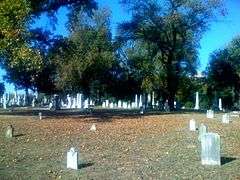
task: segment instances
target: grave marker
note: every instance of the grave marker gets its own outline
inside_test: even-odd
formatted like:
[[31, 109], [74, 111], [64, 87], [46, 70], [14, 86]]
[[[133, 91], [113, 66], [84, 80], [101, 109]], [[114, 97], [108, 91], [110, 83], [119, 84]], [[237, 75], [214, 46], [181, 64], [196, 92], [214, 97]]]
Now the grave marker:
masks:
[[12, 138], [13, 137], [13, 133], [14, 129], [12, 125], [9, 125], [7, 128], [5, 136], [7, 137], [5, 138]]
[[73, 169], [76, 170], [78, 169], [78, 153], [73, 146], [67, 153], [67, 168]]
[[230, 120], [230, 115], [227, 113], [225, 113], [222, 117], [222, 123], [224, 123], [229, 124]]
[[199, 131], [198, 140], [201, 141], [201, 137], [205, 134], [207, 133], [207, 126], [203, 124], [201, 124], [199, 128]]
[[220, 148], [220, 137], [218, 134], [214, 133], [205, 133], [201, 138], [201, 164], [204, 165], [221, 165]]
[[207, 115], [206, 113], [207, 118], [211, 118], [210, 119], [214, 118], [214, 111], [212, 110], [207, 110]]
[[196, 121], [193, 119], [191, 119], [189, 123], [189, 127], [190, 131], [196, 131]]

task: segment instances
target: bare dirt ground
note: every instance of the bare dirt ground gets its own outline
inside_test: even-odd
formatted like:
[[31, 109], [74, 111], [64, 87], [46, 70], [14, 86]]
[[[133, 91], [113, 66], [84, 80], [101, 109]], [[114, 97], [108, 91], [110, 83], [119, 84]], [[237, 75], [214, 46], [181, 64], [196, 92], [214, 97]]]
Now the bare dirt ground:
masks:
[[[174, 114], [150, 115], [141, 118], [138, 116], [118, 115], [105, 117], [104, 115], [82, 116], [77, 115], [71, 116], [67, 115], [63, 116], [49, 116], [40, 121], [36, 116], [22, 115], [0, 115], [0, 179], [112, 179], [222, 179], [240, 179], [240, 118], [234, 118], [230, 124], [222, 124], [220, 113], [214, 120], [206, 119], [205, 113], [176, 113]], [[199, 132], [190, 132], [188, 126], [189, 120], [192, 118], [196, 119], [198, 125], [202, 122], [207, 125], [209, 131], [219, 133], [221, 137], [221, 146], [222, 166], [202, 166], [200, 160], [200, 144], [197, 138]], [[76, 147], [80, 153], [80, 161], [79, 170], [70, 170], [66, 168], [66, 154], [70, 147]], [[6, 128], [11, 123], [15, 129], [15, 136], [11, 140], [7, 140], [4, 135]], [[88, 131], [93, 123], [96, 123], [97, 128], [96, 132]]]

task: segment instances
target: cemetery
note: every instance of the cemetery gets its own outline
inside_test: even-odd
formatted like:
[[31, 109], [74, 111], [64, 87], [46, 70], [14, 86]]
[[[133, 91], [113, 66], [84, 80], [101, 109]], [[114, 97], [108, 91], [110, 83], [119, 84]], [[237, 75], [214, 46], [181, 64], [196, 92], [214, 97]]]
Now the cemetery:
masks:
[[239, 20], [239, 1], [210, 0], [38, 0], [0, 0], [0, 180], [10, 179], [47, 179], [104, 179], [217, 179], [240, 179], [240, 51]]
[[[142, 114], [141, 109], [130, 109], [118, 108], [112, 109], [109, 104], [108, 108], [99, 107], [95, 106], [90, 114], [86, 112], [84, 104], [81, 109], [68, 109], [64, 107], [60, 110], [51, 110], [47, 108], [34, 107], [2, 109], [0, 113], [0, 127], [1, 131], [0, 144], [1, 148], [0, 155], [0, 177], [5, 177], [11, 179], [15, 179], [19, 177], [24, 177], [24, 179], [73, 179], [77, 178], [84, 179], [104, 179], [107, 177], [111, 179], [136, 179], [140, 178], [145, 179], [151, 178], [156, 179], [198, 178], [199, 179], [236, 179], [240, 177], [239, 166], [240, 168], [240, 130], [240, 122], [238, 117], [233, 117], [220, 111], [214, 114], [214, 118], [209, 119], [206, 115], [206, 111], [197, 111], [181, 110], [171, 113], [164, 111], [153, 111], [147, 110]], [[230, 118], [230, 123], [222, 123], [224, 117]], [[197, 99], [194, 106], [199, 106]]]

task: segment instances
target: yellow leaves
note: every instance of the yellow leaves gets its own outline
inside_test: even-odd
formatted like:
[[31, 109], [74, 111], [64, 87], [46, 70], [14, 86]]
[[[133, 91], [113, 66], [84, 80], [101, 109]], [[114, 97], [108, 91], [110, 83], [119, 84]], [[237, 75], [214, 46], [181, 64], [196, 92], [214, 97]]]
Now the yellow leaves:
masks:
[[41, 69], [43, 65], [42, 58], [40, 53], [38, 50], [32, 49], [28, 47], [25, 45], [22, 46], [17, 48], [16, 47], [13, 51], [13, 58], [11, 59], [10, 66], [11, 68], [15, 68], [24, 69], [27, 71], [37, 71], [41, 70]]

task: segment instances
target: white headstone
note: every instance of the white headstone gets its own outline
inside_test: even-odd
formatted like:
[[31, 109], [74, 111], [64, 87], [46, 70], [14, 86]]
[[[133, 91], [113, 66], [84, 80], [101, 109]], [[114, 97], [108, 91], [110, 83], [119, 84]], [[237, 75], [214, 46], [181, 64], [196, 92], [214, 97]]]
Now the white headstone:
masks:
[[123, 102], [123, 108], [126, 109], [127, 109], [127, 102]]
[[219, 98], [219, 110], [222, 111], [223, 110], [222, 105], [222, 100], [223, 99]]
[[75, 148], [72, 147], [67, 153], [67, 168], [73, 169], [76, 170], [78, 169], [78, 153], [75, 149]]
[[109, 105], [109, 100], [104, 101], [106, 102], [106, 106], [108, 109]]
[[142, 99], [142, 95], [140, 95], [139, 102], [139, 107], [142, 107], [143, 106]]
[[35, 107], [35, 102], [36, 100], [35, 95], [32, 100], [32, 107]]
[[225, 113], [222, 117], [222, 123], [224, 123], [228, 124], [230, 121], [230, 115], [227, 113]]
[[113, 102], [112, 101], [109, 105], [110, 108], [114, 108]]
[[119, 100], [117, 105], [119, 109], [120, 108], [122, 107], [122, 103], [121, 100]]
[[7, 128], [5, 136], [7, 137], [5, 138], [12, 138], [13, 136], [13, 129], [12, 125], [9, 125]]
[[200, 93], [196, 92], [196, 96], [195, 105], [194, 109], [197, 110], [199, 110], [199, 94]]
[[39, 112], [39, 120], [42, 120], [42, 114], [43, 113]]
[[135, 100], [133, 108], [138, 108], [138, 95], [136, 93], [135, 98]]
[[196, 131], [196, 121], [193, 119], [191, 119], [189, 123], [189, 130], [192, 131]]
[[90, 129], [90, 131], [96, 131], [96, 126], [97, 125], [93, 124]]
[[87, 109], [89, 106], [88, 100], [89, 102], [88, 97], [84, 102], [84, 109]]
[[201, 141], [201, 164], [204, 165], [221, 165], [220, 148], [220, 137], [218, 134], [214, 133], [207, 133], [203, 135], [202, 134]]
[[3, 97], [3, 109], [7, 109], [7, 103], [6, 94], [4, 94]]
[[106, 101], [102, 102], [102, 108], [106, 108], [106, 102], [104, 102]]
[[67, 108], [70, 109], [71, 108], [72, 100], [69, 94], [67, 96]]
[[82, 94], [78, 93], [77, 94], [77, 108], [82, 108]]
[[209, 119], [214, 118], [214, 111], [212, 110], [207, 110], [207, 116], [206, 114], [207, 118], [211, 118]]
[[153, 91], [152, 94], [152, 106], [155, 106], [155, 95]]
[[207, 126], [206, 126], [203, 124], [201, 124], [198, 130], [199, 132], [198, 136], [198, 140], [201, 141], [202, 134], [203, 135], [207, 133]]

